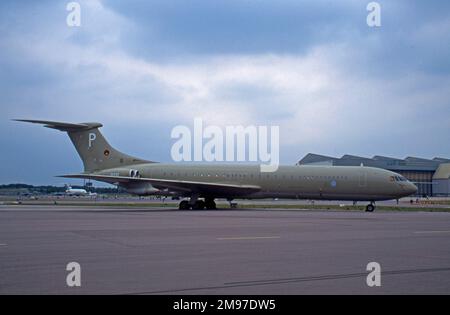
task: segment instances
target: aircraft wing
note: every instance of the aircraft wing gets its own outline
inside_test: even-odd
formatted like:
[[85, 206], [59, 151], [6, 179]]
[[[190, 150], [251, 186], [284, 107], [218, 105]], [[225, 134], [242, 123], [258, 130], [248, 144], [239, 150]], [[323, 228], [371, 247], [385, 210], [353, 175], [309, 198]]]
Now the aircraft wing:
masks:
[[207, 182], [186, 181], [178, 180], [159, 179], [149, 178], [138, 178], [122, 176], [99, 175], [93, 174], [72, 174], [70, 175], [63, 175], [57, 177], [71, 178], [88, 179], [100, 181], [112, 184], [122, 184], [124, 185], [134, 183], [149, 183], [154, 187], [160, 189], [168, 189], [172, 191], [193, 193], [197, 193], [205, 195], [212, 194], [219, 197], [228, 197], [226, 196], [235, 197], [249, 195], [260, 191], [261, 187], [253, 185], [242, 185]]

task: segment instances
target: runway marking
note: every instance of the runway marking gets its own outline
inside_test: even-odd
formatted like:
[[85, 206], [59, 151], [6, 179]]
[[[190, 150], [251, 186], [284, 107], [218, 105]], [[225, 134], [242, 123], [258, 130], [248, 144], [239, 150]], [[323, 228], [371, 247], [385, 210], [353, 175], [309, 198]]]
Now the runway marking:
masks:
[[248, 237], [229, 237], [217, 238], [217, 240], [248, 240], [265, 239], [278, 239], [282, 237], [278, 236], [256, 236], [252, 237], [250, 236]]
[[0, 244], [0, 246], [7, 246], [7, 244]]
[[413, 232], [416, 234], [437, 234], [446, 233], [450, 233], [450, 230], [446, 231], [419, 231]]

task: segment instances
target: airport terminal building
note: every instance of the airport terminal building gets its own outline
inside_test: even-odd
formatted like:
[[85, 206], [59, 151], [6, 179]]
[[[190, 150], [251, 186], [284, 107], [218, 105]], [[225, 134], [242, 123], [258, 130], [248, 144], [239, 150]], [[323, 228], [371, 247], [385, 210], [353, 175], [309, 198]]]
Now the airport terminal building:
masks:
[[418, 188], [417, 196], [450, 196], [450, 159], [444, 158], [440, 158], [426, 159], [414, 157], [409, 157], [402, 159], [380, 156], [375, 156], [371, 158], [362, 157], [350, 155], [345, 155], [340, 158], [333, 157], [309, 153], [304, 157], [298, 161], [297, 165], [319, 165], [342, 166], [358, 166], [362, 165], [386, 169], [392, 171], [397, 172], [416, 184]]

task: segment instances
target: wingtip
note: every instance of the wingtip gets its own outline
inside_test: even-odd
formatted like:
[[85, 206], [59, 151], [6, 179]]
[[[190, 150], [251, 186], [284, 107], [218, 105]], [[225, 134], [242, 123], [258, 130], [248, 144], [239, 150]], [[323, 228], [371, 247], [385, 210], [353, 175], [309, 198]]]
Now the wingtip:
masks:
[[22, 122], [32, 123], [36, 123], [39, 121], [27, 119], [21, 119], [13, 118], [15, 119], [11, 119], [11, 121]]

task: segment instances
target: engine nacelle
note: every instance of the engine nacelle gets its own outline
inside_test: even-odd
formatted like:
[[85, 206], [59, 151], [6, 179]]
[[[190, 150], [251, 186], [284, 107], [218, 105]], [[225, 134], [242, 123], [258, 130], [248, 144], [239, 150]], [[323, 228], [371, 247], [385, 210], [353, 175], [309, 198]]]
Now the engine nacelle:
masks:
[[126, 177], [139, 178], [141, 177], [139, 171], [135, 169], [121, 168], [116, 168], [107, 170], [103, 171], [101, 171], [97, 174], [103, 175], [110, 176], [117, 176]]
[[142, 196], [149, 195], [153, 195], [157, 194], [161, 191], [160, 190], [154, 187], [149, 183], [138, 183], [128, 184], [123, 186], [126, 191], [131, 194]]

